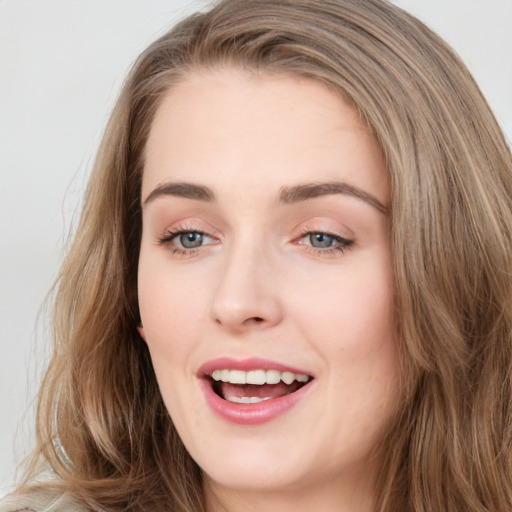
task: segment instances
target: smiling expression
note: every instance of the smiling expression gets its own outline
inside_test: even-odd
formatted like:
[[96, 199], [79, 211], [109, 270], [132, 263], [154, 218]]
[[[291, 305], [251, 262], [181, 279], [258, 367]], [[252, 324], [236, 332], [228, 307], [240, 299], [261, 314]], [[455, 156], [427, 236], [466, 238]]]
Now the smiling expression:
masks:
[[394, 330], [393, 285], [390, 250], [389, 182], [381, 151], [355, 109], [320, 83], [304, 78], [259, 74], [228, 68], [193, 73], [168, 91], [156, 113], [147, 145], [142, 187], [143, 225], [138, 281], [139, 303], [144, 330], [162, 397], [187, 450], [205, 472], [206, 485], [220, 494], [269, 491], [300, 494], [322, 488], [321, 496], [351, 494], [354, 502], [367, 503], [371, 479], [375, 472], [369, 458], [376, 443], [396, 408], [398, 374]]

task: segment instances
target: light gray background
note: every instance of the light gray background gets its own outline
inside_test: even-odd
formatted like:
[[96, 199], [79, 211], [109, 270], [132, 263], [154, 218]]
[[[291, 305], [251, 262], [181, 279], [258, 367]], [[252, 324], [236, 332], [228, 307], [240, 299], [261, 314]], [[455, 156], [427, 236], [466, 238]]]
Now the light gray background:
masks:
[[[177, 19], [207, 4], [205, 0], [0, 0], [0, 336], [2, 352], [0, 359], [0, 495], [10, 490], [14, 482], [15, 464], [30, 448], [32, 414], [29, 407], [45, 357], [47, 313], [40, 307], [56, 275], [65, 250], [68, 234], [77, 216], [82, 193], [104, 125], [128, 67], [138, 54]], [[460, 54], [474, 74], [511, 141], [512, 135], [512, 0], [395, 0], [397, 4], [421, 18], [449, 42]]]

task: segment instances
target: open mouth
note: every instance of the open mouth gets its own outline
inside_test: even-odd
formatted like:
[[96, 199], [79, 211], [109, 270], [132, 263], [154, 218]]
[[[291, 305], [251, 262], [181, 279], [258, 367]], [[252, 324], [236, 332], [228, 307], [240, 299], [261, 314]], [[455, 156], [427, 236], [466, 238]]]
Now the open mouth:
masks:
[[299, 374], [285, 371], [257, 369], [248, 371], [223, 369], [216, 369], [210, 374], [205, 375], [210, 382], [214, 392], [221, 398], [230, 402], [246, 404], [255, 404], [292, 394], [308, 384], [314, 377], [304, 374]]

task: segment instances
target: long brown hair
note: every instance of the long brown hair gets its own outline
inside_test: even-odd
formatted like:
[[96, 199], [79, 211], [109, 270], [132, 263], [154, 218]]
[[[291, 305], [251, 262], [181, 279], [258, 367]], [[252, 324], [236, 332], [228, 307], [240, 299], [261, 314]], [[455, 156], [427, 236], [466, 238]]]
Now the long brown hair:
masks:
[[207, 12], [189, 17], [150, 46], [139, 58], [126, 81], [109, 122], [92, 173], [77, 234], [59, 277], [54, 320], [54, 354], [40, 392], [37, 425], [37, 448], [22, 491], [29, 489], [42, 466], [58, 477], [39, 484], [39, 489], [64, 488], [76, 501], [92, 509], [143, 511], [204, 511], [200, 470], [182, 446], [160, 396], [147, 349], [137, 334], [138, 315], [136, 277], [141, 226], [140, 187], [145, 144], [153, 116], [164, 93], [191, 69], [236, 65], [267, 72], [306, 76], [320, 81], [352, 103], [375, 134], [385, 156], [392, 186], [392, 239], [397, 311], [397, 340], [400, 356], [403, 393], [401, 409], [379, 446], [384, 462], [376, 491], [378, 511], [461, 512], [505, 511], [512, 508], [512, 160], [509, 147], [479, 90], [463, 63], [445, 43], [417, 20], [384, 0], [224, 0]]

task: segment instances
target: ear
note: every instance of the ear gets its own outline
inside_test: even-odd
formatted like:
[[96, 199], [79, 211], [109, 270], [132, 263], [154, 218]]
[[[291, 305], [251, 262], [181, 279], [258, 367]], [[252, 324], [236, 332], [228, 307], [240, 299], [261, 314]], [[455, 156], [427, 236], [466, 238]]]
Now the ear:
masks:
[[141, 323], [141, 325], [138, 326], [137, 329], [140, 336], [144, 341], [146, 341], [145, 332], [144, 333], [144, 328]]

